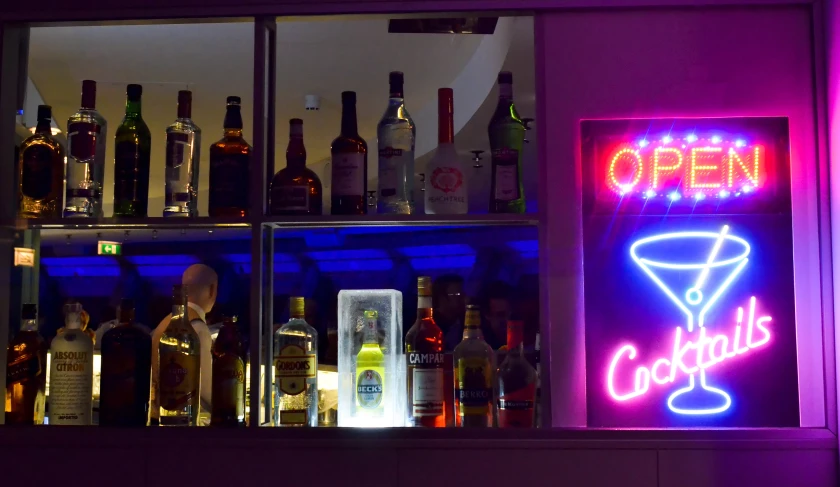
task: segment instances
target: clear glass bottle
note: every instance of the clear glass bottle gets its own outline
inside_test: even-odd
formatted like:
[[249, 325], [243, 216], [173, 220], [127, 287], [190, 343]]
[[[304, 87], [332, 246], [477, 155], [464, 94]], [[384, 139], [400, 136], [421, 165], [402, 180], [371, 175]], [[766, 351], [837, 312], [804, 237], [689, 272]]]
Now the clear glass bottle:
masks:
[[18, 213], [21, 218], [57, 218], [61, 216], [63, 183], [64, 177], [65, 152], [61, 143], [52, 135], [51, 122], [52, 118], [51, 107], [47, 105], [39, 105], [37, 111], [37, 125], [34, 134], [24, 140], [19, 149]]
[[416, 127], [405, 106], [403, 87], [404, 83], [404, 76], [402, 72], [391, 72], [389, 76], [390, 94], [388, 105], [377, 127], [378, 163], [378, 213], [403, 214], [414, 214], [414, 154], [416, 135]]
[[271, 182], [269, 209], [270, 215], [322, 215], [322, 206], [323, 202], [321, 181], [315, 172], [306, 167], [306, 151], [303, 140], [303, 120], [295, 118], [290, 120], [289, 139], [286, 151], [286, 167], [277, 172]]
[[524, 322], [516, 320], [509, 320], [507, 324], [507, 353], [498, 370], [498, 427], [527, 428], [534, 426], [537, 379], [537, 372], [525, 358], [523, 348], [523, 334]]
[[[453, 409], [447, 399], [445, 392], [444, 370], [445, 362], [443, 341], [444, 337], [442, 331], [433, 319], [432, 296], [432, 282], [430, 277], [421, 275], [418, 279], [418, 308], [416, 321], [406, 334], [405, 343], [407, 366], [407, 425], [418, 427], [446, 427], [449, 420], [447, 416]], [[451, 382], [447, 387], [452, 387]]]
[[489, 124], [488, 131], [491, 150], [491, 187], [489, 212], [494, 213], [524, 213], [526, 209], [522, 177], [522, 154], [525, 136], [525, 126], [518, 114], [513, 102], [512, 73], [504, 71], [498, 74], [499, 96], [498, 104]]
[[198, 187], [201, 135], [201, 131], [191, 118], [192, 92], [184, 90], [178, 92], [177, 118], [166, 130], [165, 206], [163, 212], [163, 217], [198, 217]]
[[318, 338], [317, 331], [304, 320], [304, 297], [290, 297], [290, 320], [275, 332], [274, 341], [275, 392], [276, 396], [274, 419], [276, 426], [318, 426], [317, 348]]
[[121, 124], [116, 130], [114, 156], [115, 163], [114, 176], [114, 217], [143, 218], [147, 217], [150, 168], [151, 142], [151, 134], [141, 114], [142, 85], [130, 84], [127, 88], [127, 94], [125, 116]]
[[453, 90], [449, 88], [439, 88], [438, 93], [438, 130], [439, 142], [432, 159], [428, 162], [425, 172], [426, 181], [425, 192], [425, 214], [466, 214], [468, 210], [468, 193], [463, 164], [454, 145], [453, 96]]
[[494, 427], [495, 410], [494, 391], [496, 379], [496, 368], [495, 353], [490, 345], [483, 339], [483, 335], [480, 329], [480, 311], [477, 305], [467, 305], [463, 339], [454, 350], [453, 358], [458, 414], [458, 426], [465, 427]]
[[200, 339], [191, 324], [187, 314], [187, 286], [175, 285], [173, 289], [173, 299], [172, 318], [160, 339], [159, 348], [159, 388], [160, 426], [196, 426], [200, 407]]
[[50, 367], [49, 422], [53, 425], [90, 425], [92, 420], [93, 358], [93, 339], [81, 329], [81, 316], [82, 306], [77, 303], [65, 305], [65, 330], [53, 339], [50, 347], [51, 361]]
[[105, 155], [107, 136], [107, 123], [103, 116], [96, 110], [96, 82], [92, 80], [83, 80], [82, 87], [81, 107], [67, 122], [68, 153], [66, 169], [66, 200], [64, 210], [64, 217], [83, 217], [102, 218], [102, 199], [105, 165]]
[[385, 357], [379, 343], [379, 337], [377, 331], [378, 312], [374, 310], [365, 310], [364, 315], [363, 344], [356, 358], [356, 417], [381, 418], [384, 414], [384, 407], [383, 400], [385, 384]]
[[47, 344], [38, 332], [37, 308], [36, 304], [24, 304], [22, 308], [20, 330], [9, 343], [7, 353], [5, 416], [5, 425], [39, 425], [44, 423], [47, 352]]

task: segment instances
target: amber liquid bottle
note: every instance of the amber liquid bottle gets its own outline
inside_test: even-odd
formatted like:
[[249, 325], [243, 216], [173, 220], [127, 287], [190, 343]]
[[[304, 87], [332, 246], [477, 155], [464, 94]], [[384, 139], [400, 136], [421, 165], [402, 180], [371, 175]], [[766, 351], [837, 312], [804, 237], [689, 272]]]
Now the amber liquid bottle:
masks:
[[236, 96], [229, 96], [227, 100], [227, 110], [224, 120], [224, 135], [222, 139], [211, 145], [209, 159], [209, 204], [208, 213], [210, 217], [222, 218], [227, 217], [246, 217], [248, 213], [250, 178], [250, 168], [252, 148], [245, 140], [242, 135], [243, 123], [241, 113], [241, 99]]
[[245, 366], [242, 357], [243, 349], [238, 329], [235, 320], [226, 318], [213, 345], [211, 426], [241, 427], [245, 425]]
[[356, 92], [346, 91], [342, 93], [342, 107], [341, 134], [332, 142], [331, 151], [332, 158], [331, 163], [332, 178], [331, 185], [331, 214], [336, 215], [363, 215], [367, 213], [367, 143], [358, 135], [356, 111]]
[[[432, 308], [431, 285], [431, 277], [418, 277], [418, 303], [417, 320], [407, 333], [405, 342], [407, 361], [407, 414], [409, 426], [422, 427], [446, 427], [447, 420], [446, 414], [452, 411], [452, 404], [446, 404], [450, 400], [444, 392], [445, 387], [444, 374], [443, 332], [434, 321]], [[448, 387], [454, 387], [449, 382]]]
[[132, 300], [122, 299], [118, 315], [118, 326], [106, 332], [102, 338], [101, 351], [101, 374], [99, 424], [103, 426], [142, 427], [147, 425], [149, 416], [150, 379], [151, 371], [151, 335], [134, 325], [134, 304]]
[[286, 151], [287, 166], [276, 174], [271, 183], [269, 208], [272, 215], [322, 215], [322, 184], [316, 173], [306, 167], [306, 152], [303, 140], [303, 121], [299, 119], [290, 119], [290, 127], [289, 140]]
[[37, 124], [35, 133], [22, 142], [19, 153], [19, 169], [18, 208], [20, 217], [27, 218], [60, 218], [62, 213], [62, 196], [64, 176], [65, 152], [60, 142], [53, 137], [51, 130], [51, 107], [47, 105], [39, 105], [37, 111]]
[[9, 344], [7, 354], [6, 398], [5, 403], [5, 425], [43, 425], [45, 409], [45, 402], [47, 345], [37, 330], [37, 308], [35, 304], [24, 304], [22, 308], [21, 320], [21, 329]]

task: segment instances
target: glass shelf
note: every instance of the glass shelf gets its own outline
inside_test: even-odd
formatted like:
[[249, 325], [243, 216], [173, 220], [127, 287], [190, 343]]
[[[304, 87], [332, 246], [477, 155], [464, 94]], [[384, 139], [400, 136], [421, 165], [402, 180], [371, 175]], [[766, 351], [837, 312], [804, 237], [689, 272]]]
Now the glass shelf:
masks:
[[250, 221], [243, 219], [224, 219], [205, 217], [187, 219], [156, 217], [133, 219], [106, 218], [98, 219], [19, 219], [2, 222], [2, 226], [23, 230], [28, 229], [64, 229], [68, 230], [101, 229], [176, 229], [246, 227], [250, 226]]
[[354, 216], [333, 216], [295, 217], [269, 216], [262, 221], [263, 225], [279, 229], [288, 228], [326, 228], [376, 226], [531, 226], [539, 224], [539, 218], [536, 213], [529, 214], [477, 214], [455, 215], [376, 215]]

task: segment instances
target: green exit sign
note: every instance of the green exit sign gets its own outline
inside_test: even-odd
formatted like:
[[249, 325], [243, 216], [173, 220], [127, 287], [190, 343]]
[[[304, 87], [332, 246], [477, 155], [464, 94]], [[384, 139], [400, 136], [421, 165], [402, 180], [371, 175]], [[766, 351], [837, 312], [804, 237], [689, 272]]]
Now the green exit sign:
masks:
[[121, 243], [108, 241], [98, 241], [98, 255], [122, 255], [121, 247]]

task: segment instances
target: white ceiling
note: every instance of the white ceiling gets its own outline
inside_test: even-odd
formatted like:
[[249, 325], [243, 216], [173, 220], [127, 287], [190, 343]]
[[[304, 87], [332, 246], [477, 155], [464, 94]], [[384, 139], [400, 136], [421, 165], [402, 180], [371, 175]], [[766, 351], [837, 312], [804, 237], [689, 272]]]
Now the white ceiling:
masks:
[[[283, 168], [288, 118], [303, 118], [309, 165], [322, 176], [331, 140], [340, 132], [340, 91], [356, 90], [360, 132], [375, 153], [375, 127], [387, 103], [389, 70], [404, 71], [407, 106], [418, 125], [418, 172], [422, 172], [423, 156], [436, 142], [436, 97], [439, 86], [455, 88], [457, 141], [460, 150], [487, 149], [486, 126], [495, 104], [495, 75], [501, 68], [514, 71], [516, 100], [522, 116], [534, 116], [533, 28], [531, 18], [501, 19], [495, 35], [387, 34], [387, 19], [342, 19], [278, 22], [277, 71], [277, 169]], [[200, 190], [207, 191], [207, 147], [221, 136], [226, 95], [242, 96], [246, 138], [251, 141], [253, 77], [253, 23], [238, 23], [92, 26], [32, 28], [30, 41], [29, 74], [46, 102], [52, 105], [55, 121], [64, 130], [67, 118], [79, 108], [81, 80], [91, 78], [98, 82], [97, 107], [109, 122], [108, 162], [112, 160], [112, 137], [123, 116], [126, 83], [143, 84], [143, 116], [153, 135], [149, 214], [159, 216], [163, 206], [163, 130], [175, 119], [177, 90], [193, 90], [193, 118], [203, 131]], [[106, 215], [110, 213], [113, 185], [111, 165], [106, 168], [105, 192]], [[320, 95], [322, 108], [316, 112], [304, 110], [304, 95]], [[370, 157], [369, 175], [375, 180], [376, 157]], [[206, 214], [206, 196], [200, 199], [200, 212]]]

